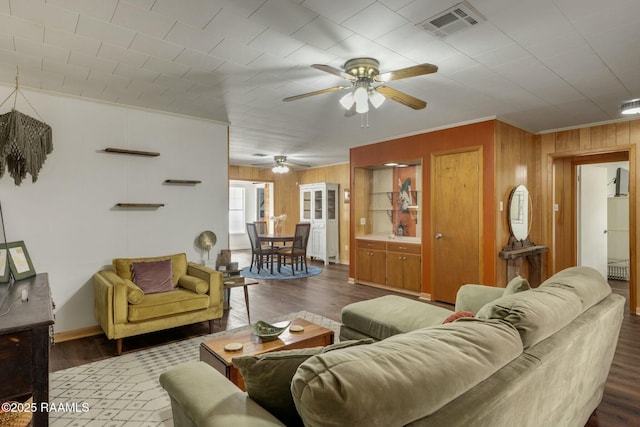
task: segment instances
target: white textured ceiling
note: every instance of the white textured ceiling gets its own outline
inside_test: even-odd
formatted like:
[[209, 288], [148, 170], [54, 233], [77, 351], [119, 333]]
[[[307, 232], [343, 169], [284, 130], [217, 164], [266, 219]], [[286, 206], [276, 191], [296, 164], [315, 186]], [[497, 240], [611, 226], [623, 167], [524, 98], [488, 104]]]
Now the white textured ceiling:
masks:
[[[449, 0], [0, 0], [0, 82], [14, 84], [17, 65], [23, 86], [220, 121], [230, 122], [230, 155], [232, 164], [248, 164], [264, 161], [253, 154], [288, 155], [291, 160], [318, 166], [348, 161], [348, 148], [442, 126], [494, 116], [535, 132], [621, 118], [620, 103], [640, 96], [640, 0], [467, 0], [487, 21], [442, 40], [414, 26], [419, 22], [459, 2]], [[377, 57], [384, 72], [425, 62], [439, 65], [439, 72], [387, 84], [429, 102], [426, 109], [416, 111], [390, 100], [368, 115], [369, 127], [362, 128], [359, 115], [347, 119], [337, 100], [343, 95], [336, 92], [285, 103], [282, 98], [346, 83], [340, 78], [309, 67], [316, 62], [340, 68], [347, 59], [362, 56]]]

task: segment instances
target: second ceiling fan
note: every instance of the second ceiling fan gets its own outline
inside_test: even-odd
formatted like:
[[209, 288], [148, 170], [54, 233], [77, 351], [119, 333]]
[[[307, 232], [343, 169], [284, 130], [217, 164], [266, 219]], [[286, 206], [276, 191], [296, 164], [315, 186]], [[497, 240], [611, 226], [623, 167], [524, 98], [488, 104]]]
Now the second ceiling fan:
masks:
[[434, 65], [425, 63], [380, 74], [379, 67], [379, 61], [373, 58], [352, 58], [345, 63], [342, 70], [323, 64], [313, 64], [312, 67], [343, 78], [351, 82], [351, 86], [338, 86], [289, 97], [285, 98], [284, 101], [292, 101], [321, 94], [349, 89], [353, 89], [340, 99], [340, 103], [347, 111], [346, 115], [349, 116], [358, 113], [365, 113], [369, 111], [369, 103], [376, 109], [380, 106], [386, 97], [416, 110], [425, 108], [427, 104], [422, 100], [390, 87], [383, 84], [377, 84], [436, 72], [439, 68]]

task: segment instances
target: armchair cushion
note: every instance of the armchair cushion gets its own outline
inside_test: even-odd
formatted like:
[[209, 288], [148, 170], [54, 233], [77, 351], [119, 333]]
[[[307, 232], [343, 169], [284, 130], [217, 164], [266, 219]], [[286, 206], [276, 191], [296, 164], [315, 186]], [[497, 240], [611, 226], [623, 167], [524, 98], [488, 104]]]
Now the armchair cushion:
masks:
[[174, 291], [172, 264], [170, 259], [144, 262], [135, 262], [131, 263], [132, 277], [132, 281], [146, 294], [150, 294], [170, 291]]
[[128, 310], [128, 322], [134, 322], [155, 319], [194, 311], [207, 309], [209, 305], [209, 297], [206, 295], [201, 295], [185, 289], [178, 288], [171, 292], [156, 293], [150, 295], [146, 295], [141, 303], [134, 305], [129, 305]]

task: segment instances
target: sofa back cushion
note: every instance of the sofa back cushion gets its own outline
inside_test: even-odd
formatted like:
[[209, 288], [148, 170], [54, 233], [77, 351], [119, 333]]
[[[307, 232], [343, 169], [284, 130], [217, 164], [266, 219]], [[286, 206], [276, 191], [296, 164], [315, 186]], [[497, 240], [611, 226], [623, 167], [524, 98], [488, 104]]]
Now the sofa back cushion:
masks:
[[186, 254], [182, 253], [178, 254], [156, 257], [136, 258], [116, 258], [112, 260], [113, 268], [117, 275], [125, 279], [132, 280], [132, 273], [131, 264], [135, 262], [140, 262], [159, 261], [167, 259], [171, 259], [173, 275], [173, 286], [176, 286], [179, 278], [187, 272], [187, 261]]
[[292, 379], [299, 365], [314, 355], [352, 346], [372, 343], [373, 339], [344, 341], [324, 347], [317, 347], [278, 351], [258, 355], [237, 357], [232, 359], [234, 367], [238, 369], [242, 375], [247, 393], [255, 401], [288, 426], [302, 426], [303, 422], [297, 412], [293, 400], [290, 389]]
[[532, 346], [548, 337], [568, 324], [582, 312], [582, 305], [580, 299], [570, 290], [559, 288], [545, 287], [547, 288], [538, 288], [505, 296], [486, 304], [476, 315], [477, 318], [486, 320], [493, 319], [507, 322], [515, 327], [519, 333], [525, 348]]
[[469, 318], [452, 323], [425, 328], [393, 336], [370, 345], [352, 347], [313, 356], [301, 364], [293, 378], [291, 389], [296, 408], [306, 425], [347, 426], [380, 426], [403, 425], [429, 415], [487, 378], [522, 353], [522, 344], [517, 331], [507, 323]]
[[553, 287], [566, 289], [572, 292], [580, 298], [582, 305], [582, 311], [585, 311], [612, 293], [611, 288], [604, 277], [596, 270], [590, 267], [581, 266], [564, 269], [552, 276], [541, 284], [539, 288]]

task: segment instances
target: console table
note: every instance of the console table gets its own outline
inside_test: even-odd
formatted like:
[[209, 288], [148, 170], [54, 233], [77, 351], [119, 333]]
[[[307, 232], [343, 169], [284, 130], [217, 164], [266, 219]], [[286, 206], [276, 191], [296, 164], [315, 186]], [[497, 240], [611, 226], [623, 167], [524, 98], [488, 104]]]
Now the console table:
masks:
[[505, 248], [498, 255], [507, 261], [507, 283], [521, 272], [523, 258], [527, 260], [529, 264], [529, 276], [528, 281], [532, 287], [536, 287], [540, 285], [545, 274], [544, 260], [542, 254], [548, 251], [548, 247], [535, 245], [519, 248], [509, 249]]
[[[0, 313], [6, 313], [0, 319], [0, 401], [14, 400], [32, 394], [34, 403], [40, 407], [41, 402], [49, 402], [49, 371], [50, 327], [54, 322], [52, 302], [47, 274], [43, 273], [27, 279], [16, 281], [8, 290], [8, 294], [0, 308]], [[33, 414], [32, 426], [36, 427], [48, 425], [48, 412], [38, 411]], [[28, 291], [28, 301], [21, 302], [21, 296], [24, 289]], [[9, 284], [0, 284], [0, 286], [9, 287]]]

